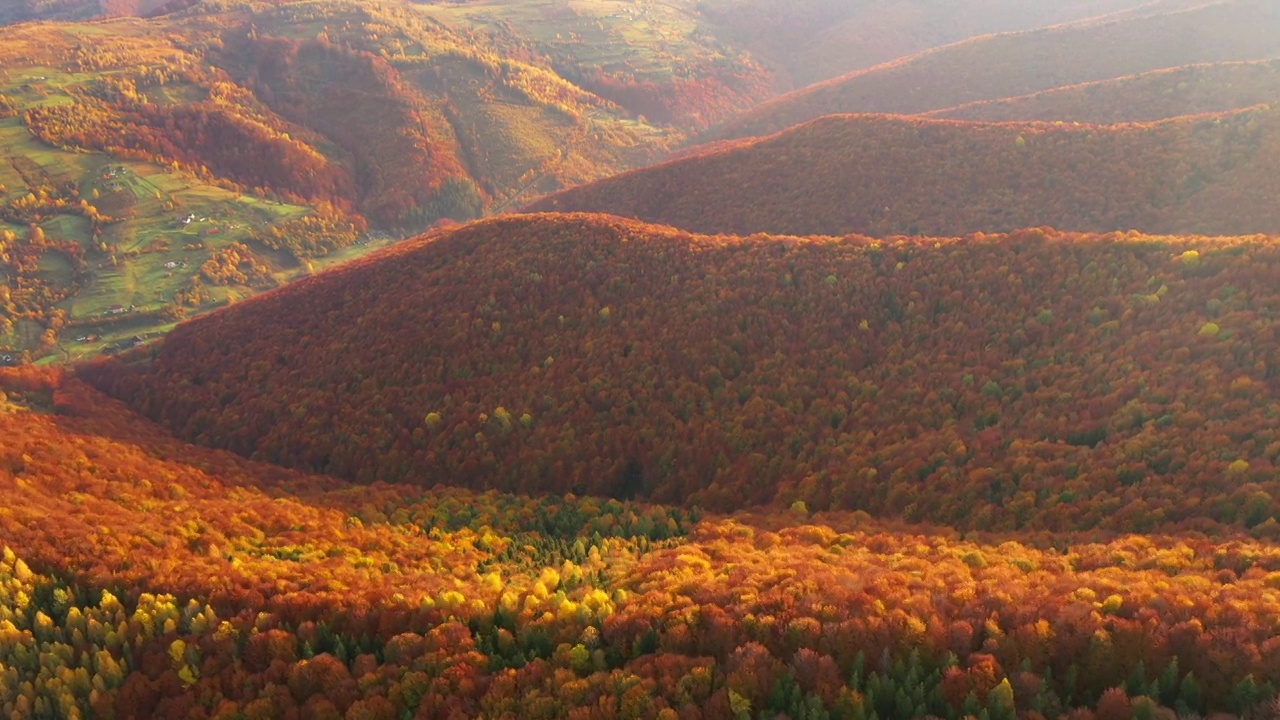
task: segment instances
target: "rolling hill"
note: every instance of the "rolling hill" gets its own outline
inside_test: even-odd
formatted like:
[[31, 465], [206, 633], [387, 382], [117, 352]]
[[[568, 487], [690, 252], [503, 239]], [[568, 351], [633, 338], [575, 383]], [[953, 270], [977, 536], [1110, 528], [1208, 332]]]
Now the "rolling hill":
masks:
[[1279, 511], [1267, 399], [1280, 365], [1272, 330], [1256, 320], [1274, 296], [1280, 264], [1272, 240], [1065, 234], [1040, 230], [958, 239], [825, 239], [708, 237], [601, 216], [537, 215], [490, 220], [424, 238], [181, 326], [134, 364], [111, 362], [85, 369], [94, 382], [186, 438], [263, 460], [362, 482], [435, 482], [524, 493], [585, 493], [732, 510], [755, 504], [853, 510], [968, 528], [1127, 528], [1259, 526]]
[[880, 113], [915, 114], [982, 101], [1018, 97], [1065, 86], [1111, 79], [1153, 70], [1201, 63], [1265, 59], [1280, 55], [1280, 7], [1265, 0], [1219, 0], [1203, 3], [1156, 2], [1138, 11], [1047, 28], [975, 38], [816, 84], [770, 101], [710, 132], [706, 139], [767, 135], [829, 113]]
[[1160, 123], [1099, 126], [1035, 123], [986, 124], [879, 115], [828, 116], [765, 139], [748, 141], [631, 172], [547, 197], [531, 206], [532, 211], [604, 212], [701, 232], [749, 234], [755, 232], [837, 235], [852, 232], [874, 235], [992, 232], [1042, 225], [1085, 231], [1137, 230], [1156, 233], [1240, 234], [1280, 232], [1280, 213], [1272, 199], [1277, 189], [1268, 169], [1280, 158], [1280, 110], [1263, 107], [1225, 115], [1174, 119]]
[[1127, 77], [1053, 89], [1021, 97], [979, 102], [923, 113], [927, 117], [989, 122], [1034, 121], [1104, 124], [1157, 121], [1182, 116], [1219, 113], [1280, 101], [1280, 60], [1218, 63], [1164, 69]]
[[[1277, 684], [1274, 592], [1280, 569], [1275, 543], [1234, 532], [1143, 537], [1066, 533], [1057, 536], [977, 534], [961, 540], [949, 529], [875, 521], [863, 514], [790, 512], [699, 517], [691, 510], [591, 498], [517, 496], [405, 485], [353, 486], [182, 443], [81, 382], [54, 370], [0, 368], [0, 538], [0, 709], [12, 717], [40, 716], [165, 718], [589, 716], [604, 705], [651, 709], [644, 717], [732, 718], [744, 704], [793, 717], [925, 714], [956, 719], [982, 705], [1006, 719], [1041, 706], [1088, 711], [1264, 712]], [[1224, 593], [1231, 596], [1231, 612], [1217, 611]], [[1253, 533], [1274, 538], [1274, 523]], [[1088, 642], [1106, 635], [1124, 643]]]

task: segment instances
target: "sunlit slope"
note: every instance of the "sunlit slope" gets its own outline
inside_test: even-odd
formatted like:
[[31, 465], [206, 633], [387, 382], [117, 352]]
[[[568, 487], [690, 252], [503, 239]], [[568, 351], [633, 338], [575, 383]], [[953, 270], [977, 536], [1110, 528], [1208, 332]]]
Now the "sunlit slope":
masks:
[[1103, 124], [1127, 122], [1150, 122], [1181, 116], [1222, 112], [1280, 101], [1280, 60], [1214, 63], [1159, 70], [1127, 77], [1053, 89], [1020, 97], [973, 103], [924, 113], [929, 117], [992, 122], [1025, 121], [1053, 121]]
[[980, 101], [1023, 96], [1044, 90], [1197, 63], [1264, 59], [1280, 54], [1280, 6], [1265, 0], [1218, 0], [1186, 9], [1164, 10], [1160, 2], [1143, 11], [1095, 21], [972, 39], [818, 84], [775, 99], [712, 132], [712, 138], [763, 135], [827, 114], [858, 112], [915, 114]]
[[553, 68], [555, 73], [585, 91], [592, 93], [658, 125], [693, 130], [721, 122], [776, 94], [776, 73], [766, 67], [753, 45], [734, 42], [724, 28], [706, 21], [702, 3], [692, 0], [660, 2], [653, 0], [591, 0], [569, 3], [548, 3], [525, 0], [485, 0], [465, 3], [440, 2], [414, 3], [411, 8], [434, 22], [485, 43], [515, 58]]
[[1093, 126], [1039, 123], [982, 124], [895, 116], [854, 115], [826, 117], [761, 140], [746, 142], [629, 173], [554, 195], [533, 205], [532, 210], [605, 212], [702, 232], [828, 234], [946, 234], [1004, 230], [1043, 225], [1076, 230], [1101, 231], [1136, 229], [1149, 232], [1232, 234], [1280, 231], [1280, 210], [1269, 198], [1276, 185], [1264, 169], [1279, 159], [1280, 111], [1260, 108], [1229, 115], [1179, 119], [1144, 125]]
[[[159, 332], [185, 315], [198, 313], [282, 282], [307, 269], [305, 264], [354, 243], [364, 222], [337, 209], [354, 210], [346, 199], [353, 184], [341, 161], [317, 151], [320, 137], [273, 114], [250, 94], [203, 65], [198, 53], [171, 35], [161, 24], [131, 19], [105, 23], [27, 24], [6, 28], [0, 54], [0, 292], [0, 355], [70, 359], [114, 349]], [[288, 243], [272, 238], [271, 231], [288, 226]]]
[[359, 177], [362, 200], [382, 223], [419, 228], [442, 216], [462, 219], [523, 197], [528, 199], [569, 184], [597, 178], [649, 161], [669, 143], [685, 136], [681, 128], [662, 129], [636, 120], [629, 111], [570, 82], [544, 57], [534, 56], [508, 38], [496, 38], [438, 22], [408, 6], [348, 0], [316, 0], [277, 6], [257, 6], [250, 12], [205, 13], [195, 16], [202, 22], [224, 26], [211, 59], [276, 112], [321, 133], [346, 154]]
[[[589, 715], [627, 686], [625, 701], [695, 717], [728, 717], [745, 702], [778, 713], [915, 714], [957, 719], [976, 706], [977, 687], [1009, 713], [1047, 706], [1197, 712], [1268, 708], [1280, 679], [1274, 642], [1280, 562], [1274, 519], [1245, 533], [1226, 525], [1205, 533], [1148, 536], [1101, 533], [973, 533], [875, 520], [862, 513], [809, 513], [805, 507], [728, 517], [591, 497], [527, 497], [408, 485], [350, 486], [183, 443], [73, 378], [29, 369], [0, 371], [0, 538], [0, 710], [20, 718], [50, 707], [69, 717], [393, 717], [405, 715], [495, 717], [497, 707], [517, 717]], [[1205, 494], [1204, 502], [1226, 507], [1233, 501]], [[1045, 645], [1041, 637], [1081, 639]]]
[[[0, 449], [0, 485], [6, 498], [0, 521], [5, 544], [21, 552], [26, 559], [98, 587], [127, 587], [133, 592], [164, 592], [198, 598], [232, 614], [247, 608], [294, 614], [310, 605], [313, 612], [336, 613], [356, 602], [413, 603], [451, 589], [479, 593], [486, 581], [474, 572], [477, 564], [519, 537], [522, 542], [541, 542], [554, 531], [578, 532], [587, 518], [570, 502], [579, 525], [569, 529], [546, 525], [566, 501], [470, 494], [456, 489], [382, 486], [354, 488], [334, 478], [307, 475], [182, 442], [86, 384], [47, 368], [0, 369], [0, 424], [7, 442]], [[615, 503], [611, 508], [644, 516], [654, 541], [685, 531], [681, 522], [668, 523], [667, 509]], [[588, 531], [616, 537], [640, 535], [626, 522], [611, 530], [602, 523]], [[421, 535], [434, 528], [432, 539], [408, 540], [406, 531]], [[461, 507], [471, 507], [473, 524], [458, 513]], [[487, 532], [488, 550], [475, 547]]]
[[[426, 238], [177, 328], [151, 362], [107, 365], [87, 371], [97, 383], [192, 440], [267, 460], [360, 481], [435, 482], [526, 492], [591, 493], [734, 509], [758, 503], [854, 509], [969, 527], [1140, 527], [1261, 523], [1277, 510], [1269, 447], [1267, 401], [1278, 363], [1270, 330], [1253, 320], [1275, 292], [1280, 256], [1273, 241], [1024, 232], [953, 240], [800, 239], [707, 237], [600, 216], [539, 215], [487, 221]], [[1218, 505], [1196, 498], [1221, 495], [1234, 499]]]

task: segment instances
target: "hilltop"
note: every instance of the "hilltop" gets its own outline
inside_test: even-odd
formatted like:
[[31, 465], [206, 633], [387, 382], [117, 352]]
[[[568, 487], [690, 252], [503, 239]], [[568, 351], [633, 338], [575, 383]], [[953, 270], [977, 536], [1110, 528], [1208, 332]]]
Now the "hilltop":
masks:
[[1271, 240], [1079, 235], [1038, 230], [961, 239], [708, 237], [601, 216], [538, 215], [491, 220], [427, 237], [178, 327], [155, 352], [85, 370], [89, 378], [186, 438], [263, 460], [358, 481], [419, 482], [428, 478], [473, 488], [603, 495], [731, 510], [754, 504], [854, 510], [969, 528], [1130, 528], [1256, 526], [1276, 513], [1265, 407], [1278, 365], [1270, 332], [1252, 320], [1276, 292], [1280, 258]]
[[1164, 69], [1126, 77], [1053, 89], [1020, 97], [978, 102], [924, 113], [926, 117], [989, 122], [1034, 121], [1104, 124], [1157, 121], [1174, 117], [1217, 113], [1280, 102], [1280, 60], [1215, 63]]
[[1275, 185], [1267, 169], [1280, 158], [1280, 111], [1263, 107], [1220, 116], [1175, 119], [1158, 123], [1099, 126], [1034, 123], [987, 124], [880, 115], [828, 116], [768, 138], [729, 145], [556, 194], [531, 205], [531, 210], [605, 212], [700, 232], [822, 234], [866, 233], [872, 235], [969, 233], [1045, 225], [1083, 231], [1139, 230], [1157, 233], [1243, 234], [1280, 231], [1280, 216], [1271, 197]]
[[[773, 713], [844, 718], [914, 713], [954, 718], [986, 705], [1008, 720], [1035, 707], [1243, 712], [1268, 702], [1280, 680], [1273, 658], [1274, 593], [1280, 562], [1274, 544], [1228, 530], [1220, 536], [986, 535], [876, 521], [863, 514], [790, 512], [715, 516], [678, 508], [569, 496], [528, 497], [401, 485], [351, 486], [333, 478], [309, 476], [181, 442], [70, 376], [26, 368], [0, 370], [0, 492], [0, 583], [0, 710], [19, 718], [53, 706], [66, 716], [166, 718], [459, 716], [571, 716], [617, 702], [651, 708], [650, 717], [728, 718], [744, 703]], [[1126, 637], [1118, 644], [1013, 642], [1014, 638], [1103, 636]], [[1230, 593], [1232, 613], [1214, 612], [1222, 593]]]
[[1280, 7], [1265, 0], [1218, 0], [1202, 4], [1165, 0], [1128, 12], [1091, 20], [1026, 31], [985, 36], [934, 49], [797, 90], [760, 106], [708, 133], [707, 139], [766, 135], [824, 115], [838, 113], [879, 113], [916, 114], [987, 100], [1011, 98], [1060, 87], [1116, 78], [1153, 70], [1202, 63], [1266, 59], [1280, 54]]

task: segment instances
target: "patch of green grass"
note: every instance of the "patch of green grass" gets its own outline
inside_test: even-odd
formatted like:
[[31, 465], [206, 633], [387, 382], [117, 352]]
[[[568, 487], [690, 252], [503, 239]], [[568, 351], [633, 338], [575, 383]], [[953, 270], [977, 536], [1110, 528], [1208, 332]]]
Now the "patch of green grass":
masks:
[[[335, 251], [326, 256], [311, 260], [314, 271], [322, 271], [389, 247], [399, 242], [399, 238], [388, 236], [384, 236], [364, 241], [360, 244], [355, 245]], [[295, 279], [306, 274], [305, 272], [295, 272], [289, 274], [286, 279]]]
[[69, 241], [82, 243], [90, 237], [91, 225], [89, 221], [83, 217], [70, 215], [58, 215], [40, 224], [47, 238], [54, 241]]
[[60, 253], [46, 253], [41, 258], [39, 266], [39, 274], [43, 282], [52, 285], [65, 286], [72, 281], [74, 269], [70, 260]]
[[[76, 357], [85, 357], [119, 345], [135, 336], [151, 338], [173, 324], [151, 315], [174, 301], [175, 294], [190, 287], [202, 264], [213, 253], [235, 241], [245, 242], [253, 232], [305, 215], [308, 207], [277, 203], [205, 184], [188, 175], [145, 162], [115, 160], [104, 153], [69, 153], [37, 143], [17, 122], [7, 121], [0, 126], [0, 153], [5, 153], [0, 178], [12, 193], [27, 191], [21, 177], [6, 160], [11, 154], [32, 159], [48, 171], [79, 180], [86, 198], [92, 189], [107, 190], [100, 173], [105, 165], [123, 166], [126, 172], [116, 180], [137, 198], [128, 218], [108, 225], [100, 239], [116, 249], [114, 264], [110, 253], [101, 253], [92, 239], [89, 221], [77, 216], [59, 215], [41, 224], [50, 239], [81, 242], [93, 276], [87, 287], [61, 304], [75, 325], [62, 333], [62, 348]], [[73, 271], [67, 258], [51, 252], [40, 267], [48, 282], [69, 283]], [[188, 310], [193, 316], [256, 292], [231, 288], [207, 288], [213, 299], [203, 307]], [[137, 316], [110, 314], [114, 306], [138, 308]], [[6, 341], [19, 346], [29, 346], [21, 335]], [[281, 281], [290, 279], [298, 272], [296, 268], [281, 273]], [[101, 335], [95, 342], [78, 342], [79, 337]], [[187, 226], [180, 221], [189, 213], [197, 218]], [[25, 228], [13, 227], [14, 232], [25, 233]], [[53, 359], [64, 359], [61, 351]]]
[[113, 22], [110, 21], [102, 23], [76, 23], [63, 25], [60, 29], [65, 32], [79, 36], [99, 36], [116, 35], [120, 32], [115, 27], [120, 21]]
[[97, 78], [113, 73], [87, 73], [67, 72], [53, 67], [23, 67], [15, 70], [0, 89], [23, 110], [33, 107], [66, 104], [74, 101], [69, 89], [84, 86]]

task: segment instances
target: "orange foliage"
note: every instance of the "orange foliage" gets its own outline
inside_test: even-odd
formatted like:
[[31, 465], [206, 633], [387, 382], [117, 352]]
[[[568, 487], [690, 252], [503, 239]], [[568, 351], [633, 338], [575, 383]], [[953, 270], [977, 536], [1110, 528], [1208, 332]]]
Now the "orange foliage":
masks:
[[487, 716], [614, 717], [710, 717], [744, 706], [792, 716], [820, 710], [841, 718], [914, 714], [953, 718], [976, 711], [971, 702], [1018, 710], [1093, 707], [1110, 718], [1129, 702], [1115, 678], [1139, 677], [1154, 701], [1186, 712], [1248, 708], [1275, 693], [1280, 663], [1274, 590], [1280, 557], [1275, 544], [1199, 535], [1097, 539], [1064, 532], [1040, 548], [1031, 535], [958, 540], [953, 531], [875, 523], [861, 515], [710, 517], [691, 527], [680, 511], [589, 499], [526, 498], [384, 485], [358, 489], [181, 443], [95, 391], [51, 369], [0, 370], [0, 493], [0, 535], [7, 546], [0, 560], [0, 688], [11, 712], [45, 703], [156, 717], [285, 717], [302, 708], [313, 717]]
[[261, 263], [247, 246], [241, 243], [235, 242], [214, 252], [210, 258], [200, 266], [200, 276], [210, 284], [220, 285], [269, 286], [275, 284], [270, 269]]
[[269, 188], [301, 201], [320, 199], [348, 206], [352, 180], [313, 149], [289, 137], [284, 130], [238, 113], [233, 107], [215, 102], [187, 105], [144, 104], [126, 110], [95, 98], [84, 98], [73, 104], [44, 106], [27, 111], [24, 122], [43, 141], [59, 147], [80, 147], [111, 151], [123, 157], [179, 163], [210, 180], [223, 176], [246, 188]]
[[421, 100], [386, 61], [368, 52], [345, 49], [322, 38], [303, 42], [282, 38], [246, 39], [228, 46], [220, 61], [245, 76], [246, 82], [269, 106], [292, 122], [318, 130], [339, 145], [351, 158], [362, 212], [382, 225], [409, 225], [409, 211], [429, 205], [445, 181], [451, 178], [469, 178], [458, 156], [458, 146], [447, 141], [453, 131], [429, 126], [420, 108]]
[[761, 503], [812, 510], [856, 509], [967, 528], [1249, 528], [1268, 538], [1279, 532], [1280, 488], [1274, 474], [1280, 439], [1267, 399], [1280, 371], [1275, 339], [1262, 314], [1280, 286], [1280, 254], [1272, 240], [1073, 235], [1042, 230], [958, 239], [827, 239], [703, 237], [601, 216], [536, 215], [487, 221], [432, 235], [177, 328], [146, 366], [110, 361], [85, 370], [86, 376], [190, 439], [265, 460], [360, 481], [435, 482], [525, 492], [577, 492], [695, 504], [723, 510]]
[[1139, 230], [1154, 233], [1237, 234], [1280, 231], [1280, 208], [1273, 200], [1280, 188], [1271, 169], [1280, 159], [1280, 110], [1265, 107], [1217, 117], [1182, 118], [1148, 125], [1080, 126], [1033, 123], [983, 124], [892, 116], [830, 116], [759, 141], [731, 145], [565, 191], [535, 203], [531, 210], [605, 212], [700, 232], [827, 234], [864, 233], [879, 236], [898, 234], [948, 235], [1000, 231], [1043, 225], [1083, 231]]

